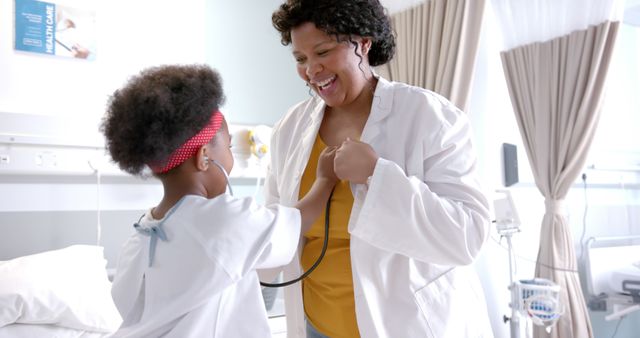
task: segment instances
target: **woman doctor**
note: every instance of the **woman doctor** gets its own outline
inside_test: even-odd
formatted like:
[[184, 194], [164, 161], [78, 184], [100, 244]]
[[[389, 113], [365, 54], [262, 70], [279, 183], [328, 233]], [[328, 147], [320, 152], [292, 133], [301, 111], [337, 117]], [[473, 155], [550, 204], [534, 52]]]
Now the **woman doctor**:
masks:
[[[320, 265], [304, 281], [285, 288], [285, 299], [288, 337], [340, 337], [493, 337], [488, 321], [483, 293], [473, 268], [468, 265], [474, 261], [487, 237], [489, 221], [488, 203], [479, 186], [476, 173], [476, 161], [469, 122], [466, 115], [444, 98], [428, 90], [386, 80], [374, 74], [371, 68], [388, 62], [395, 52], [395, 40], [386, 11], [377, 0], [289, 0], [273, 13], [272, 20], [285, 46], [290, 44], [299, 75], [315, 95], [293, 106], [273, 129], [270, 170], [266, 180], [266, 202], [293, 205], [311, 186], [319, 153], [327, 146], [339, 146], [334, 161], [335, 172], [342, 181], [335, 188], [330, 207], [328, 249]], [[308, 269], [319, 256], [324, 238], [324, 221], [322, 217], [303, 237], [295, 260], [284, 268], [284, 280], [293, 279]]]

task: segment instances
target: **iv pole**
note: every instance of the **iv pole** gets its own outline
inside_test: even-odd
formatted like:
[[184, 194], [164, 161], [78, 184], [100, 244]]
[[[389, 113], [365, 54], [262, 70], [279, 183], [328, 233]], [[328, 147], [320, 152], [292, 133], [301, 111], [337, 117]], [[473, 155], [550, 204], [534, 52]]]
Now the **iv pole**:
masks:
[[545, 326], [548, 333], [563, 311], [558, 299], [560, 287], [551, 281], [542, 278], [514, 281], [515, 271], [515, 253], [513, 252], [512, 237], [514, 233], [520, 232], [520, 220], [516, 210], [515, 205], [508, 190], [497, 190], [505, 197], [494, 200], [496, 228], [501, 237], [506, 237], [508, 246], [510, 283], [509, 288], [511, 295], [511, 317], [503, 316], [504, 322], [510, 321], [510, 328], [511, 338], [520, 338], [522, 317], [525, 313], [529, 315], [535, 325]]
[[517, 289], [514, 282], [515, 269], [514, 268], [514, 255], [512, 243], [512, 237], [514, 233], [520, 232], [520, 221], [513, 201], [509, 190], [497, 190], [497, 192], [503, 194], [505, 197], [494, 200], [494, 206], [496, 219], [495, 221], [498, 234], [502, 237], [506, 238], [508, 247], [509, 263], [509, 288], [511, 296], [511, 300], [510, 304], [511, 310], [511, 317], [503, 316], [503, 321], [505, 322], [510, 321], [510, 334], [511, 338], [520, 338], [520, 316], [518, 312], [518, 304], [514, 303], [520, 299], [516, 293]]
[[511, 310], [511, 316], [510, 318], [505, 315], [503, 318], [504, 321], [510, 321], [510, 326], [511, 338], [520, 338], [520, 317], [515, 303], [518, 299], [517, 290], [514, 283], [514, 255], [513, 251], [511, 238], [513, 233], [519, 232], [519, 228], [515, 231], [513, 231], [502, 233], [500, 233], [502, 237], [505, 237], [507, 241], [509, 258], [509, 288], [511, 295], [511, 300], [510, 304]]

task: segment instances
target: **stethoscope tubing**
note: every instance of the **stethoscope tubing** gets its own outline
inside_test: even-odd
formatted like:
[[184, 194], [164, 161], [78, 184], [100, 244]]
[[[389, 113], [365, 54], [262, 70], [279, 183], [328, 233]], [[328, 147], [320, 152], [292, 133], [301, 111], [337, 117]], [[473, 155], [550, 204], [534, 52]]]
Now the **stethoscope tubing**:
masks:
[[[329, 220], [331, 199], [333, 194], [333, 188], [328, 199], [325, 210], [325, 226], [323, 246], [321, 252], [319, 256], [311, 267], [297, 278], [285, 282], [277, 283], [272, 283], [260, 282], [261, 286], [272, 288], [276, 288], [285, 287], [296, 283], [300, 281], [308, 276], [315, 270], [322, 260], [326, 252], [328, 246], [329, 228]], [[210, 161], [220, 169], [224, 175], [226, 180], [229, 192], [233, 197], [233, 193], [228, 174], [224, 168], [220, 163], [215, 160], [211, 159]]]
[[329, 219], [331, 199], [333, 193], [332, 189], [325, 210], [325, 226], [323, 246], [320, 255], [311, 267], [297, 278], [285, 282], [279, 283], [270, 283], [260, 282], [260, 285], [265, 287], [276, 288], [288, 286], [298, 282], [305, 278], [313, 272], [322, 260], [326, 252], [328, 246], [329, 228]]

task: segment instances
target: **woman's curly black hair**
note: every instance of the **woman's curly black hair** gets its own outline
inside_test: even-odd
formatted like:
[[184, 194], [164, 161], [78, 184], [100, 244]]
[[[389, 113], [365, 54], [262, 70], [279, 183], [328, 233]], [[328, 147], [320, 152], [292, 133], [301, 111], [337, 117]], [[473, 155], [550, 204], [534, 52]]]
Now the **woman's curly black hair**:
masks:
[[106, 138], [106, 146], [112, 158], [122, 170], [135, 175], [141, 174], [146, 164], [164, 162], [173, 151], [198, 132], [208, 123], [212, 115], [224, 102], [222, 81], [218, 73], [207, 65], [166, 65], [146, 69], [129, 79], [123, 88], [116, 90], [109, 100], [106, 114], [100, 127]]
[[395, 36], [385, 9], [377, 0], [288, 0], [275, 11], [272, 16], [272, 24], [281, 35], [281, 41], [284, 46], [291, 44], [291, 30], [307, 22], [313, 22], [317, 28], [330, 35], [335, 35], [338, 40], [346, 36], [352, 43], [351, 36], [369, 37], [373, 40], [369, 55], [369, 65], [376, 66], [384, 64], [391, 60], [395, 52]]

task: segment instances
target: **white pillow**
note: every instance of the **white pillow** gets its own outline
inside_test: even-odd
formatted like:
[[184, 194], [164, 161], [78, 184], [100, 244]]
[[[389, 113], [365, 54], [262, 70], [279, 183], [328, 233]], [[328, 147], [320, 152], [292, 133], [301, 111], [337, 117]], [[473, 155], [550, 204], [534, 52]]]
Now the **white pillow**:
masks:
[[102, 247], [86, 245], [76, 245], [65, 248], [17, 258], [12, 260], [0, 262], [0, 327], [13, 323], [32, 324], [52, 324], [69, 328], [99, 332], [113, 332], [117, 330], [122, 320], [114, 304], [110, 293], [111, 285], [107, 278], [106, 265]]

